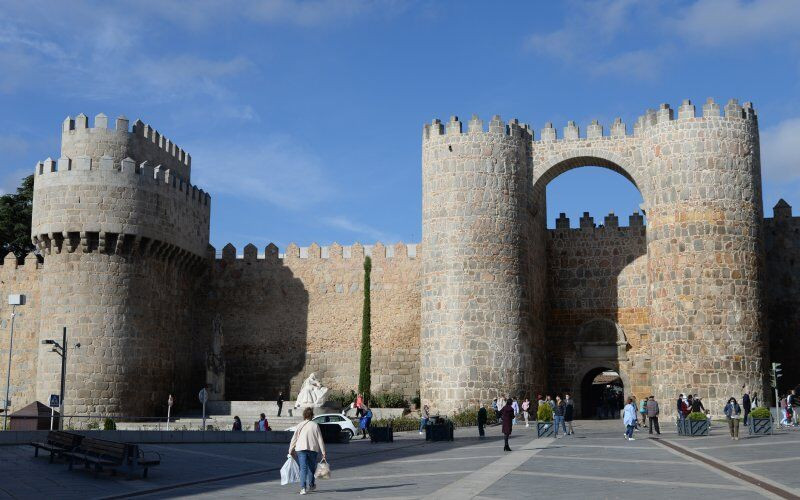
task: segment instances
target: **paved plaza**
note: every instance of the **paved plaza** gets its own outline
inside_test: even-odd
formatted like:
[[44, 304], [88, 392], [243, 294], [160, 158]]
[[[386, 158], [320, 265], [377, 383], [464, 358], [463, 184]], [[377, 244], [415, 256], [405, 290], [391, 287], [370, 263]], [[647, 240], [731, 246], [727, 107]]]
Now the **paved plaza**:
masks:
[[[510, 441], [513, 452], [503, 453], [499, 427], [490, 427], [485, 438], [478, 438], [475, 428], [458, 429], [455, 442], [426, 443], [417, 433], [398, 433], [394, 443], [375, 444], [357, 439], [348, 444], [328, 445], [333, 478], [319, 481], [315, 498], [384, 498], [403, 499], [526, 498], [545, 496], [552, 498], [630, 498], [639, 494], [651, 498], [684, 498], [710, 494], [730, 499], [761, 497], [778, 498], [800, 498], [800, 432], [787, 430], [768, 437], [744, 437], [738, 443], [727, 438], [727, 429], [716, 423], [710, 437], [682, 438], [669, 428], [659, 439], [650, 439], [644, 430], [636, 433], [636, 441], [626, 442], [619, 421], [576, 421], [576, 435], [559, 439], [535, 439], [535, 430], [517, 426]], [[142, 446], [162, 454], [162, 465], [152, 470], [148, 479], [127, 480], [104, 473], [96, 477], [84, 471], [69, 472], [63, 463], [49, 464], [46, 458], [33, 459], [33, 449], [27, 446], [0, 446], [0, 498], [122, 498], [127, 497], [170, 498], [193, 497], [282, 498], [297, 497], [298, 485], [280, 486], [279, 470], [286, 457], [285, 444], [179, 444]]]

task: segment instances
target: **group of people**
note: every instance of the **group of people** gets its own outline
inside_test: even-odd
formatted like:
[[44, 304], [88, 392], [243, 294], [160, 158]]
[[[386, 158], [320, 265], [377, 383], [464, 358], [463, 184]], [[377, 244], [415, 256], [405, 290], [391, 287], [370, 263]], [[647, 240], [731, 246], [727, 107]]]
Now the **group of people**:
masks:
[[[637, 398], [633, 395], [627, 398], [626, 404], [623, 409], [623, 422], [626, 427], [625, 436], [626, 440], [636, 440], [633, 436], [634, 432], [638, 429], [645, 428], [649, 428], [649, 434], [661, 434], [659, 422], [660, 408], [659, 404], [653, 395], [648, 396], [637, 403]], [[641, 425], [638, 418], [641, 417]]]

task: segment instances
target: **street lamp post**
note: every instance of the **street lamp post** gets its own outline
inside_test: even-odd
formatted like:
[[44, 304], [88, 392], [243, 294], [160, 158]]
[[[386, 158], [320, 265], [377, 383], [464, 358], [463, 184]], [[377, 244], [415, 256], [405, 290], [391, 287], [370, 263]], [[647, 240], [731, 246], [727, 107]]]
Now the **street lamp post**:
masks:
[[[59, 424], [59, 429], [63, 431], [64, 409], [65, 381], [67, 354], [67, 343], [66, 338], [67, 332], [67, 328], [63, 327], [61, 344], [51, 339], [42, 340], [42, 344], [53, 345], [52, 352], [55, 352], [61, 356], [61, 368], [60, 391], [60, 404], [59, 409], [60, 413]], [[76, 349], [80, 347], [80, 342], [75, 345]]]

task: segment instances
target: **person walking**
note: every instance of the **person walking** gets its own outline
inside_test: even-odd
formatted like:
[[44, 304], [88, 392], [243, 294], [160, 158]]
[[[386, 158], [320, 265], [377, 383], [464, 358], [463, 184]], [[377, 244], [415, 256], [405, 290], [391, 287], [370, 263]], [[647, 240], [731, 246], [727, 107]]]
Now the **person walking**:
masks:
[[326, 460], [326, 451], [320, 428], [318, 424], [312, 420], [314, 413], [312, 408], [305, 408], [303, 415], [304, 420], [296, 429], [291, 439], [289, 449], [289, 454], [297, 459], [300, 471], [301, 495], [305, 495], [309, 491], [313, 491], [316, 489], [315, 476], [318, 455], [321, 454], [322, 460]]
[[688, 407], [685, 398], [684, 394], [680, 394], [677, 400], [676, 407], [678, 420], [682, 423], [688, 413]]
[[283, 391], [280, 391], [278, 397], [276, 401], [278, 410], [277, 412], [277, 416], [280, 417], [281, 416], [282, 408], [284, 401]]
[[648, 398], [644, 398], [640, 401], [639, 406], [639, 412], [641, 416], [642, 424], [643, 428], [647, 428], [647, 410], [646, 406], [648, 401]]
[[692, 412], [696, 412], [705, 413], [705, 408], [702, 402], [702, 399], [696, 394], [694, 394], [694, 396], [691, 400], [691, 410]]
[[362, 415], [359, 422], [359, 429], [362, 434], [362, 439], [366, 438], [373, 415], [370, 408], [364, 403], [362, 410]]
[[429, 420], [430, 416], [429, 409], [428, 405], [423, 405], [421, 413], [421, 417], [419, 430], [419, 434], [422, 435]]
[[529, 416], [530, 402], [528, 398], [527, 398], [523, 401], [522, 406], [522, 410], [523, 416], [525, 423], [525, 427], [529, 427]]
[[574, 435], [574, 431], [572, 422], [574, 417], [574, 401], [571, 399], [569, 394], [565, 394], [565, 401], [564, 422], [566, 423], [567, 435]]
[[512, 407], [514, 411], [514, 424], [515, 424], [520, 413], [520, 407], [518, 402], [516, 398], [513, 398], [512, 403]]
[[242, 431], [242, 424], [239, 416], [234, 416], [234, 420], [232, 428], [232, 431]]
[[478, 427], [479, 437], [485, 437], [485, 432], [484, 428], [487, 422], [488, 415], [486, 414], [488, 413], [485, 407], [481, 406], [482, 407], [478, 410], [477, 421]]
[[508, 441], [511, 433], [513, 425], [514, 411], [510, 404], [513, 402], [509, 399], [500, 411], [500, 417], [502, 424], [502, 432], [504, 435], [504, 451], [511, 451]]
[[498, 403], [498, 398], [494, 398], [491, 406], [494, 413], [494, 415], [495, 421], [499, 421], [500, 415], [500, 407]]
[[798, 411], [800, 411], [800, 399], [798, 396], [796, 389], [792, 389], [787, 399], [787, 404], [792, 414], [791, 419], [792, 425], [797, 426], [798, 424]]
[[728, 401], [724, 409], [724, 413], [728, 421], [729, 429], [732, 440], [739, 440], [739, 426], [742, 409], [733, 396]]
[[741, 406], [743, 410], [743, 422], [746, 427], [748, 424], [748, 417], [752, 407], [751, 399], [749, 394], [743, 385], [744, 393], [741, 400], [742, 401]]
[[625, 406], [623, 410], [623, 422], [626, 427], [625, 438], [630, 441], [634, 440], [633, 435], [637, 420], [637, 410], [633, 402], [633, 398], [629, 397]]
[[563, 435], [566, 435], [567, 431], [565, 426], [564, 417], [566, 405], [565, 404], [561, 397], [557, 395], [554, 405], [554, 425], [555, 437], [557, 440], [560, 436], [558, 435], [559, 427], [563, 428]]
[[363, 408], [364, 404], [364, 400], [363, 395], [360, 393], [358, 393], [355, 401], [356, 417], [357, 418], [361, 418], [364, 412]]
[[791, 418], [790, 409], [788, 405], [788, 396], [784, 396], [780, 401], [780, 407], [782, 411], [782, 417], [779, 425], [791, 426]]
[[659, 405], [652, 394], [647, 400], [646, 405], [646, 413], [649, 420], [649, 434], [653, 434], [654, 429], [659, 436], [660, 434], [660, 429], [658, 420], [658, 416], [660, 412]]

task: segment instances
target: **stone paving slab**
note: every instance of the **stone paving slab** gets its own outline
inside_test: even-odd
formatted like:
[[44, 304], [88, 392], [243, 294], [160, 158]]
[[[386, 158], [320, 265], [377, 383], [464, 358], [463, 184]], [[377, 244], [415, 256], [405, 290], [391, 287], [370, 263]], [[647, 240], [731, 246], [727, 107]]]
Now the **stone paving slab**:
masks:
[[[628, 498], [646, 491], [649, 499], [713, 495], [731, 499], [773, 497], [757, 487], [698, 462], [637, 432], [637, 441], [624, 441], [619, 421], [598, 422], [581, 422], [576, 436], [544, 440], [535, 439], [534, 430], [517, 427], [511, 439], [512, 453], [503, 453], [499, 427], [490, 427], [486, 439], [477, 439], [475, 429], [457, 429], [455, 442], [426, 443], [416, 432], [398, 433], [396, 442], [375, 444], [360, 440], [328, 448], [334, 478], [320, 482], [314, 498], [434, 498], [442, 500], [453, 498], [529, 498], [541, 494], [554, 498], [602, 498]], [[0, 498], [100, 498], [143, 493], [150, 498], [296, 498], [298, 485], [280, 486], [279, 469], [286, 457], [286, 444], [203, 444], [144, 445], [146, 449], [162, 453], [162, 466], [152, 469], [150, 479], [129, 481], [103, 473], [97, 478], [82, 471], [68, 472], [65, 464], [49, 464], [47, 458], [33, 459], [33, 449], [26, 446], [0, 446], [0, 476], [14, 481], [0, 481]], [[787, 488], [796, 488], [800, 433], [788, 432], [774, 436], [729, 441], [719, 428], [710, 437], [684, 438], [666, 432], [661, 438], [729, 464], [765, 459], [764, 463], [743, 463], [740, 468], [782, 483]]]

